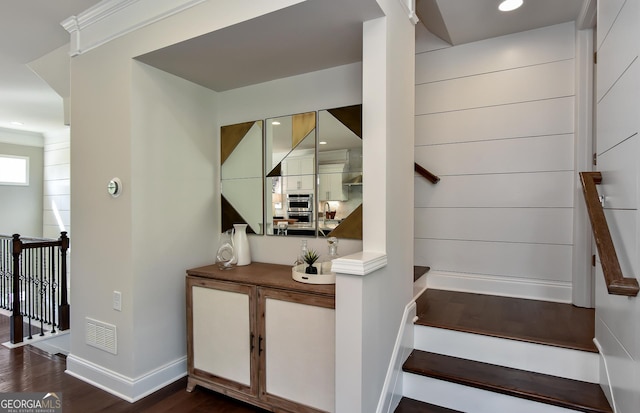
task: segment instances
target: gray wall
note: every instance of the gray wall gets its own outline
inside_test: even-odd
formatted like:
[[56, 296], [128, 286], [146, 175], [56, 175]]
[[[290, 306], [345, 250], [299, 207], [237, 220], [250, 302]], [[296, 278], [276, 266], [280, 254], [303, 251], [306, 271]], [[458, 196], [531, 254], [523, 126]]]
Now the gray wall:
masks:
[[43, 190], [43, 147], [25, 146], [0, 142], [0, 155], [29, 156], [29, 186], [7, 185], [0, 185], [0, 234], [10, 235], [16, 233], [26, 236], [41, 237], [42, 233], [43, 222], [42, 215], [43, 206], [42, 202]]

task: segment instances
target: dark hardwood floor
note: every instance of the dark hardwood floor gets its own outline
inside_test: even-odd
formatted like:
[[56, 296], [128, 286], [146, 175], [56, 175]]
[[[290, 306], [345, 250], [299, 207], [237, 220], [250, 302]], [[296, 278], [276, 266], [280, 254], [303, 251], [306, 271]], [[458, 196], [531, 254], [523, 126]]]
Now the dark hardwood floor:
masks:
[[[29, 345], [14, 349], [9, 349], [0, 345], [0, 392], [58, 392], [62, 394], [64, 413], [137, 413], [141, 412], [158, 413], [200, 413], [205, 412], [228, 413], [247, 413], [266, 412], [264, 410], [239, 402], [214, 392], [198, 387], [191, 393], [186, 392], [186, 378], [181, 379], [135, 403], [130, 403], [88, 384], [65, 373], [66, 363], [65, 357], [60, 355], [51, 355]], [[0, 342], [9, 341], [9, 318], [0, 314]]]
[[427, 289], [417, 301], [417, 310], [418, 320], [416, 324], [518, 340], [550, 345], [592, 352], [598, 352], [593, 342], [595, 310], [581, 308], [568, 304], [557, 303], [439, 290]]

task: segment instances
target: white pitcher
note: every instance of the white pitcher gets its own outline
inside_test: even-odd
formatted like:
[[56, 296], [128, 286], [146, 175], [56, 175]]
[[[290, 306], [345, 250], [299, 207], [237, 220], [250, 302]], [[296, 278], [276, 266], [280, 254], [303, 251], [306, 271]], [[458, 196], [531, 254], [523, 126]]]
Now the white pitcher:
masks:
[[233, 238], [234, 244], [234, 248], [236, 253], [237, 261], [237, 266], [242, 266], [251, 264], [250, 248], [246, 231], [247, 224], [233, 224], [235, 232]]

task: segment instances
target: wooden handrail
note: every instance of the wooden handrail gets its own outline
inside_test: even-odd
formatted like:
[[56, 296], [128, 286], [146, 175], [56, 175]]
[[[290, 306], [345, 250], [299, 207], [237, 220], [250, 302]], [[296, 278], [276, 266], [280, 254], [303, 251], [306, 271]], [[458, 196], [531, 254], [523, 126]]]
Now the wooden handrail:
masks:
[[580, 176], [582, 184], [584, 196], [591, 225], [602, 267], [605, 280], [609, 294], [628, 296], [637, 296], [640, 289], [638, 282], [635, 278], [624, 277], [620, 266], [603, 209], [599, 197], [596, 186], [602, 182], [602, 176], [600, 172], [580, 172]]
[[415, 172], [416, 172], [434, 184], [438, 183], [441, 179], [439, 177], [433, 174], [420, 165], [416, 163], [414, 163], [414, 168]]

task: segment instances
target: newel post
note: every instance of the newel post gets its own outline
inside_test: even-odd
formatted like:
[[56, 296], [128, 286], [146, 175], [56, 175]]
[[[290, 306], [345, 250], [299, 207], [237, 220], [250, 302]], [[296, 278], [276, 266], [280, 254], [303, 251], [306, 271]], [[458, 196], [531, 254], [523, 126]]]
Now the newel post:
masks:
[[59, 330], [66, 330], [70, 328], [70, 307], [68, 301], [67, 276], [67, 251], [69, 247], [69, 239], [67, 236], [67, 232], [61, 232], [61, 235], [59, 239], [60, 243], [61, 266], [60, 267], [60, 282], [61, 296], [59, 308], [59, 323], [58, 321]]
[[20, 284], [20, 257], [22, 250], [22, 242], [19, 234], [14, 234], [12, 242], [13, 268], [12, 276], [13, 280], [12, 314], [10, 318], [10, 341], [14, 344], [23, 342], [23, 322], [20, 305], [21, 301]]

